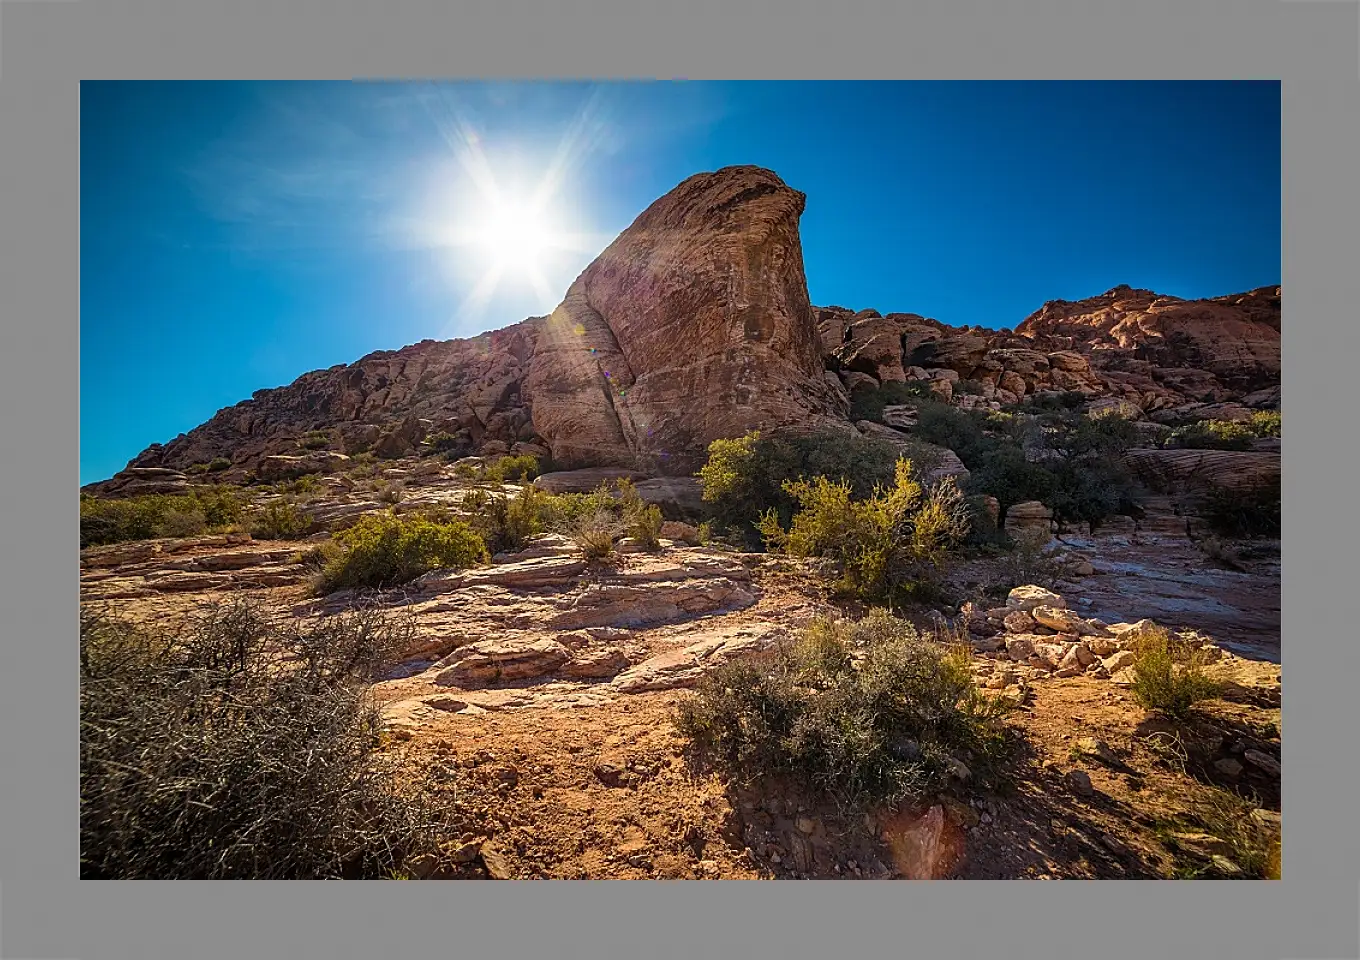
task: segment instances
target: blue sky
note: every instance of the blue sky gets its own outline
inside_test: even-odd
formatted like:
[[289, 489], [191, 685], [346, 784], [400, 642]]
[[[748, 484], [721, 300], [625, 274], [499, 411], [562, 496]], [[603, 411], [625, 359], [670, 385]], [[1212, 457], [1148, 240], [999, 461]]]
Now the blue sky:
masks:
[[[81, 484], [108, 477], [151, 442], [165, 442], [260, 389], [287, 384], [303, 373], [424, 340], [467, 336], [548, 312], [580, 270], [652, 201], [691, 174], [731, 164], [766, 165], [809, 198], [800, 229], [812, 302], [920, 313], [957, 325], [1012, 327], [1048, 299], [1081, 299], [1122, 283], [1188, 298], [1235, 292], [1280, 281], [1280, 96], [1277, 82], [801, 82], [519, 83], [86, 82], [81, 85]], [[484, 240], [504, 217], [488, 197], [514, 205], [533, 196], [543, 201], [532, 220], [555, 241], [528, 262], [499, 262]]]

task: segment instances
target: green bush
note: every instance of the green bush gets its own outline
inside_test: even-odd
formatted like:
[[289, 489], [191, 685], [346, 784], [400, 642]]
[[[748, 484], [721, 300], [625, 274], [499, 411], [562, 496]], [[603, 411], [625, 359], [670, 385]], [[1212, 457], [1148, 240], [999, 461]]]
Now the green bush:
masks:
[[1197, 644], [1181, 637], [1174, 637], [1165, 628], [1157, 627], [1145, 630], [1132, 641], [1135, 658], [1133, 663], [1134, 679], [1131, 691], [1138, 702], [1147, 709], [1156, 710], [1178, 719], [1189, 717], [1195, 704], [1221, 694], [1222, 685], [1207, 675], [1204, 668], [1210, 661]]
[[585, 559], [592, 563], [603, 563], [613, 558], [616, 552], [616, 543], [625, 534], [625, 526], [613, 509], [603, 509], [578, 518], [571, 527], [570, 535]]
[[164, 537], [187, 537], [229, 528], [241, 519], [243, 506], [235, 490], [228, 487], [202, 486], [193, 488], [185, 494], [145, 495], [120, 499], [108, 499], [82, 496], [80, 503], [81, 548], [112, 543]]
[[317, 492], [320, 488], [320, 480], [318, 474], [305, 474], [289, 480], [277, 482], [274, 488], [279, 492], [287, 494], [308, 494]]
[[461, 463], [455, 466], [455, 474], [460, 477], [480, 482], [499, 484], [509, 481], [531, 481], [540, 474], [539, 458], [526, 454], [514, 456], [503, 456], [486, 461], [481, 464]]
[[837, 567], [840, 588], [864, 599], [890, 601], [910, 598], [922, 588], [933, 586], [950, 551], [962, 543], [968, 532], [968, 509], [954, 481], [948, 479], [926, 490], [913, 478], [911, 463], [906, 460], [898, 460], [893, 486], [878, 488], [867, 498], [857, 501], [847, 480], [834, 482], [820, 476], [810, 481], [788, 481], [785, 489], [798, 505], [787, 531], [772, 508], [760, 521], [759, 530], [770, 548], [795, 556], [830, 558]]
[[1085, 395], [1077, 391], [1047, 391], [1027, 396], [1023, 401], [1022, 407], [1033, 412], [1062, 412], [1075, 410], [1084, 404], [1088, 399]]
[[765, 778], [792, 778], [807, 788], [824, 792], [848, 807], [865, 807], [925, 796], [943, 786], [953, 763], [951, 753], [966, 752], [980, 780], [1003, 753], [1005, 701], [985, 695], [974, 686], [969, 652], [921, 638], [910, 624], [877, 609], [859, 623], [814, 622], [794, 643], [780, 648], [773, 664], [763, 668], [744, 661], [730, 662], [707, 676], [674, 716], [679, 733], [730, 777], [750, 784]]
[[1192, 424], [1175, 428], [1164, 443], [1164, 447], [1190, 449], [1208, 449], [1238, 451], [1251, 450], [1257, 434], [1246, 424], [1234, 421], [1203, 420]]
[[538, 458], [527, 454], [512, 456], [502, 456], [487, 467], [484, 475], [485, 479], [495, 482], [514, 481], [532, 481], [540, 474], [540, 466]]
[[551, 532], [569, 535], [582, 519], [602, 512], [616, 515], [620, 509], [619, 500], [609, 483], [603, 482], [589, 494], [544, 494], [536, 500], [539, 518], [544, 529]]
[[660, 537], [663, 520], [662, 511], [658, 505], [645, 503], [630, 480], [621, 480], [618, 484], [621, 514], [624, 525], [624, 535], [631, 538], [648, 551], [660, 549]]
[[467, 444], [457, 436], [446, 431], [441, 431], [430, 435], [423, 442], [429, 454], [446, 454], [461, 451]]
[[867, 420], [875, 422], [882, 422], [884, 407], [892, 405], [906, 405], [913, 404], [917, 401], [930, 399], [933, 395], [926, 381], [911, 381], [905, 382], [889, 381], [872, 390], [862, 390], [854, 392], [851, 396], [851, 408], [850, 417], [852, 421]]
[[826, 431], [798, 437], [766, 437], [755, 431], [739, 438], [715, 440], [708, 448], [708, 460], [698, 473], [713, 525], [747, 534], [766, 513], [774, 509], [783, 523], [789, 521], [797, 505], [785, 486], [786, 482], [819, 476], [848, 483], [855, 497], [868, 497], [877, 486], [892, 482], [899, 453], [893, 444], [848, 433]]
[[321, 430], [316, 431], [312, 431], [300, 438], [298, 442], [299, 447], [311, 450], [322, 449], [330, 446], [331, 442], [331, 438], [328, 432]]
[[253, 511], [250, 520], [251, 535], [260, 539], [281, 540], [299, 539], [310, 533], [315, 525], [312, 519], [298, 510], [296, 505], [290, 500], [280, 499], [271, 502]]
[[998, 442], [986, 435], [983, 427], [984, 417], [966, 412], [939, 402], [925, 402], [918, 406], [918, 421], [914, 433], [924, 441], [953, 450], [970, 470], [986, 453], [995, 448]]
[[420, 516], [398, 517], [389, 513], [364, 516], [359, 522], [335, 537], [345, 551], [323, 568], [317, 587], [322, 594], [344, 589], [376, 588], [384, 589], [408, 582], [429, 571], [443, 568], [460, 569], [488, 561], [486, 543], [465, 523], [456, 519], [441, 523]]
[[224, 457], [216, 457], [208, 463], [206, 468], [207, 472], [219, 472], [228, 469], [232, 466], [232, 461]]
[[502, 492], [493, 493], [481, 489], [470, 491], [461, 503], [461, 510], [467, 522], [483, 539], [492, 553], [522, 550], [532, 537], [542, 532], [544, 528], [545, 501], [550, 496], [530, 485], [524, 485], [513, 498]]
[[308, 623], [277, 621], [249, 605], [237, 603], [216, 608], [182, 625], [135, 626], [82, 610], [80, 633], [80, 876], [85, 879], [314, 879], [393, 876], [416, 856], [439, 857], [437, 823], [443, 811], [424, 790], [407, 793], [373, 761], [379, 720], [366, 692], [375, 670], [389, 662], [409, 641], [409, 625], [370, 610]]
[[1048, 502], [1055, 487], [1055, 478], [1052, 472], [1039, 464], [1028, 461], [1020, 447], [1012, 444], [999, 443], [976, 460], [966, 485], [969, 491], [996, 497], [1003, 513], [1014, 504], [1031, 501]]
[[1282, 414], [1278, 411], [1255, 411], [1251, 416], [1247, 424], [1249, 430], [1258, 438], [1280, 438], [1282, 434]]

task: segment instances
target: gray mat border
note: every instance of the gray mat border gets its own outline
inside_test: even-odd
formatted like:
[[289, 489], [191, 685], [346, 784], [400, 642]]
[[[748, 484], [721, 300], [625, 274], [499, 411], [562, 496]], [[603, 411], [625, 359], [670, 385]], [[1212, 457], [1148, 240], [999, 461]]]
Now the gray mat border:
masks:
[[[880, 4], [700, 3], [645, 10], [631, 3], [422, 2], [134, 2], [127, 0], [0, 0], [0, 286], [7, 435], [5, 641], [1, 647], [0, 956], [22, 958], [334, 957], [417, 954], [587, 956], [822, 956], [880, 951], [923, 956], [1203, 956], [1357, 958], [1356, 706], [1352, 536], [1337, 532], [1356, 470], [1330, 398], [1354, 382], [1357, 293], [1357, 5], [1273, 0]], [[78, 79], [405, 76], [790, 77], [1283, 79], [1284, 282], [1290, 466], [1285, 473], [1287, 529], [1284, 622], [1290, 635], [1284, 723], [1287, 827], [1283, 883], [987, 885], [655, 883], [292, 885], [282, 888], [78, 885], [74, 639], [77, 605], [74, 492], [52, 478], [76, 476], [78, 421]]]

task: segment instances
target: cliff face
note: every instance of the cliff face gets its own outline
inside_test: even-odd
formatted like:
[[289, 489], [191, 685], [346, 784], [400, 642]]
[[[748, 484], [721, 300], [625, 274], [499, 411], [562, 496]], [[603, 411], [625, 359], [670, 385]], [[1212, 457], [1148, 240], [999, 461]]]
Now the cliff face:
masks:
[[[955, 384], [938, 390], [943, 398], [968, 406], [983, 402], [1013, 403], [1027, 395], [1045, 391], [1076, 391], [1096, 400], [1117, 403], [1136, 415], [1202, 403], [1241, 401], [1260, 406], [1279, 406], [1281, 305], [1279, 286], [1204, 300], [1181, 300], [1123, 286], [1079, 302], [1051, 301], [1018, 325], [1014, 333], [955, 328], [914, 314], [881, 315], [871, 309], [857, 313], [836, 306], [818, 311], [822, 343], [837, 362], [848, 385], [869, 384], [861, 376], [884, 382], [923, 379]], [[960, 395], [959, 381], [969, 381], [971, 393]]]
[[1280, 359], [1280, 287], [1191, 302], [1123, 286], [1084, 301], [1050, 301], [1011, 332], [956, 328], [920, 315], [810, 306], [797, 225], [806, 199], [768, 170], [734, 166], [689, 178], [651, 205], [577, 278], [553, 313], [470, 339], [421, 343], [304, 375], [291, 385], [258, 393], [165, 445], [152, 445], [128, 466], [181, 470], [222, 457], [233, 461], [223, 479], [234, 479], [272, 454], [296, 454], [305, 435], [322, 430], [332, 450], [402, 456], [431, 434], [448, 434], [443, 443], [468, 454], [528, 443], [549, 450], [557, 466], [627, 465], [660, 474], [688, 474], [702, 461], [708, 442], [757, 428], [769, 431], [846, 428], [850, 392], [885, 382], [927, 379], [940, 398], [960, 406], [1001, 405], [1044, 390], [1076, 391], [1137, 416], [1209, 402], [1279, 407]]
[[545, 324], [524, 385], [537, 428], [560, 463], [567, 465], [652, 463], [663, 472], [693, 469], [710, 441], [755, 428], [773, 429], [841, 422], [848, 407], [839, 385], [825, 378], [819, 335], [807, 294], [798, 229], [805, 198], [767, 170], [737, 166], [689, 178], [648, 208], [573, 284], [563, 302]]

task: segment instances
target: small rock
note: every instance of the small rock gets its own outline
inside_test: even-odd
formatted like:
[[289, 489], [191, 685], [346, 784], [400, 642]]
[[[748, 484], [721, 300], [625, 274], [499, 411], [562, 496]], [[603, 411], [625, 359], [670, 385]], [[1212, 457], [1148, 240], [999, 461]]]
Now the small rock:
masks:
[[1234, 862], [1225, 857], [1220, 855], [1215, 855], [1211, 861], [1216, 870], [1222, 875], [1228, 878], [1232, 878], [1241, 877], [1244, 873], [1241, 867]]
[[461, 843], [450, 851], [451, 858], [457, 863], [464, 864], [472, 862], [478, 858], [482, 851], [482, 843], [476, 841]]
[[1036, 623], [1054, 630], [1064, 633], [1077, 633], [1079, 625], [1084, 621], [1078, 614], [1063, 608], [1041, 604], [1033, 608], [1030, 613]]
[[1003, 621], [1007, 631], [1012, 634], [1027, 634], [1033, 630], [1036, 622], [1029, 612], [1021, 610], [1016, 610], [1007, 614]]
[[1121, 670], [1132, 665], [1136, 659], [1136, 655], [1131, 650], [1121, 650], [1102, 660], [1102, 665], [1112, 676]]
[[1020, 636], [1006, 639], [1006, 652], [1010, 658], [1019, 662], [1029, 658], [1034, 652], [1033, 642]]
[[1271, 776], [1277, 777], [1281, 776], [1281, 767], [1278, 761], [1266, 754], [1256, 750], [1248, 749], [1242, 754], [1245, 761], [1259, 770]]
[[487, 871], [488, 875], [491, 879], [502, 880], [512, 879], [514, 875], [512, 867], [503, 855], [496, 851], [483, 849], [480, 853], [483, 864]]
[[1122, 767], [1122, 763], [1108, 744], [1101, 740], [1091, 737], [1081, 737], [1074, 744], [1074, 750], [1082, 755], [1092, 757], [1112, 767]]
[[982, 653], [988, 653], [1000, 651], [1004, 646], [1004, 638], [1000, 635], [986, 638], [974, 638], [970, 640], [970, 645], [975, 652]]
[[816, 829], [816, 824], [814, 820], [805, 816], [801, 816], [796, 819], [795, 824], [796, 828], [802, 833], [806, 835], [810, 835], [814, 833]]
[[1086, 641], [1089, 650], [1096, 656], [1103, 659], [1116, 653], [1118, 649], [1116, 642], [1112, 638], [1099, 637], [1089, 637]]
[[1214, 767], [1223, 775], [1230, 778], [1236, 778], [1240, 776], [1243, 770], [1243, 765], [1237, 761], [1231, 758], [1223, 758], [1214, 762]]
[[1109, 833], [1104, 833], [1101, 838], [1102, 843], [1108, 850], [1117, 855], [1120, 855], [1126, 852], [1125, 846], [1113, 835]]
[[1073, 770], [1068, 773], [1065, 778], [1070, 788], [1076, 793], [1081, 796], [1088, 797], [1094, 794], [1094, 789], [1089, 776], [1084, 771], [1078, 770]]
[[607, 786], [614, 787], [620, 786], [624, 775], [625, 771], [616, 765], [609, 763], [601, 763], [596, 765], [593, 772], [599, 781]]
[[1040, 605], [1061, 609], [1066, 607], [1066, 603], [1062, 597], [1050, 591], [1035, 585], [1023, 585], [1010, 590], [1007, 600], [1007, 606], [1013, 610], [1031, 611]]
[[1261, 808], [1252, 811], [1251, 818], [1261, 826], [1277, 831], [1281, 831], [1282, 820], [1281, 813]]

